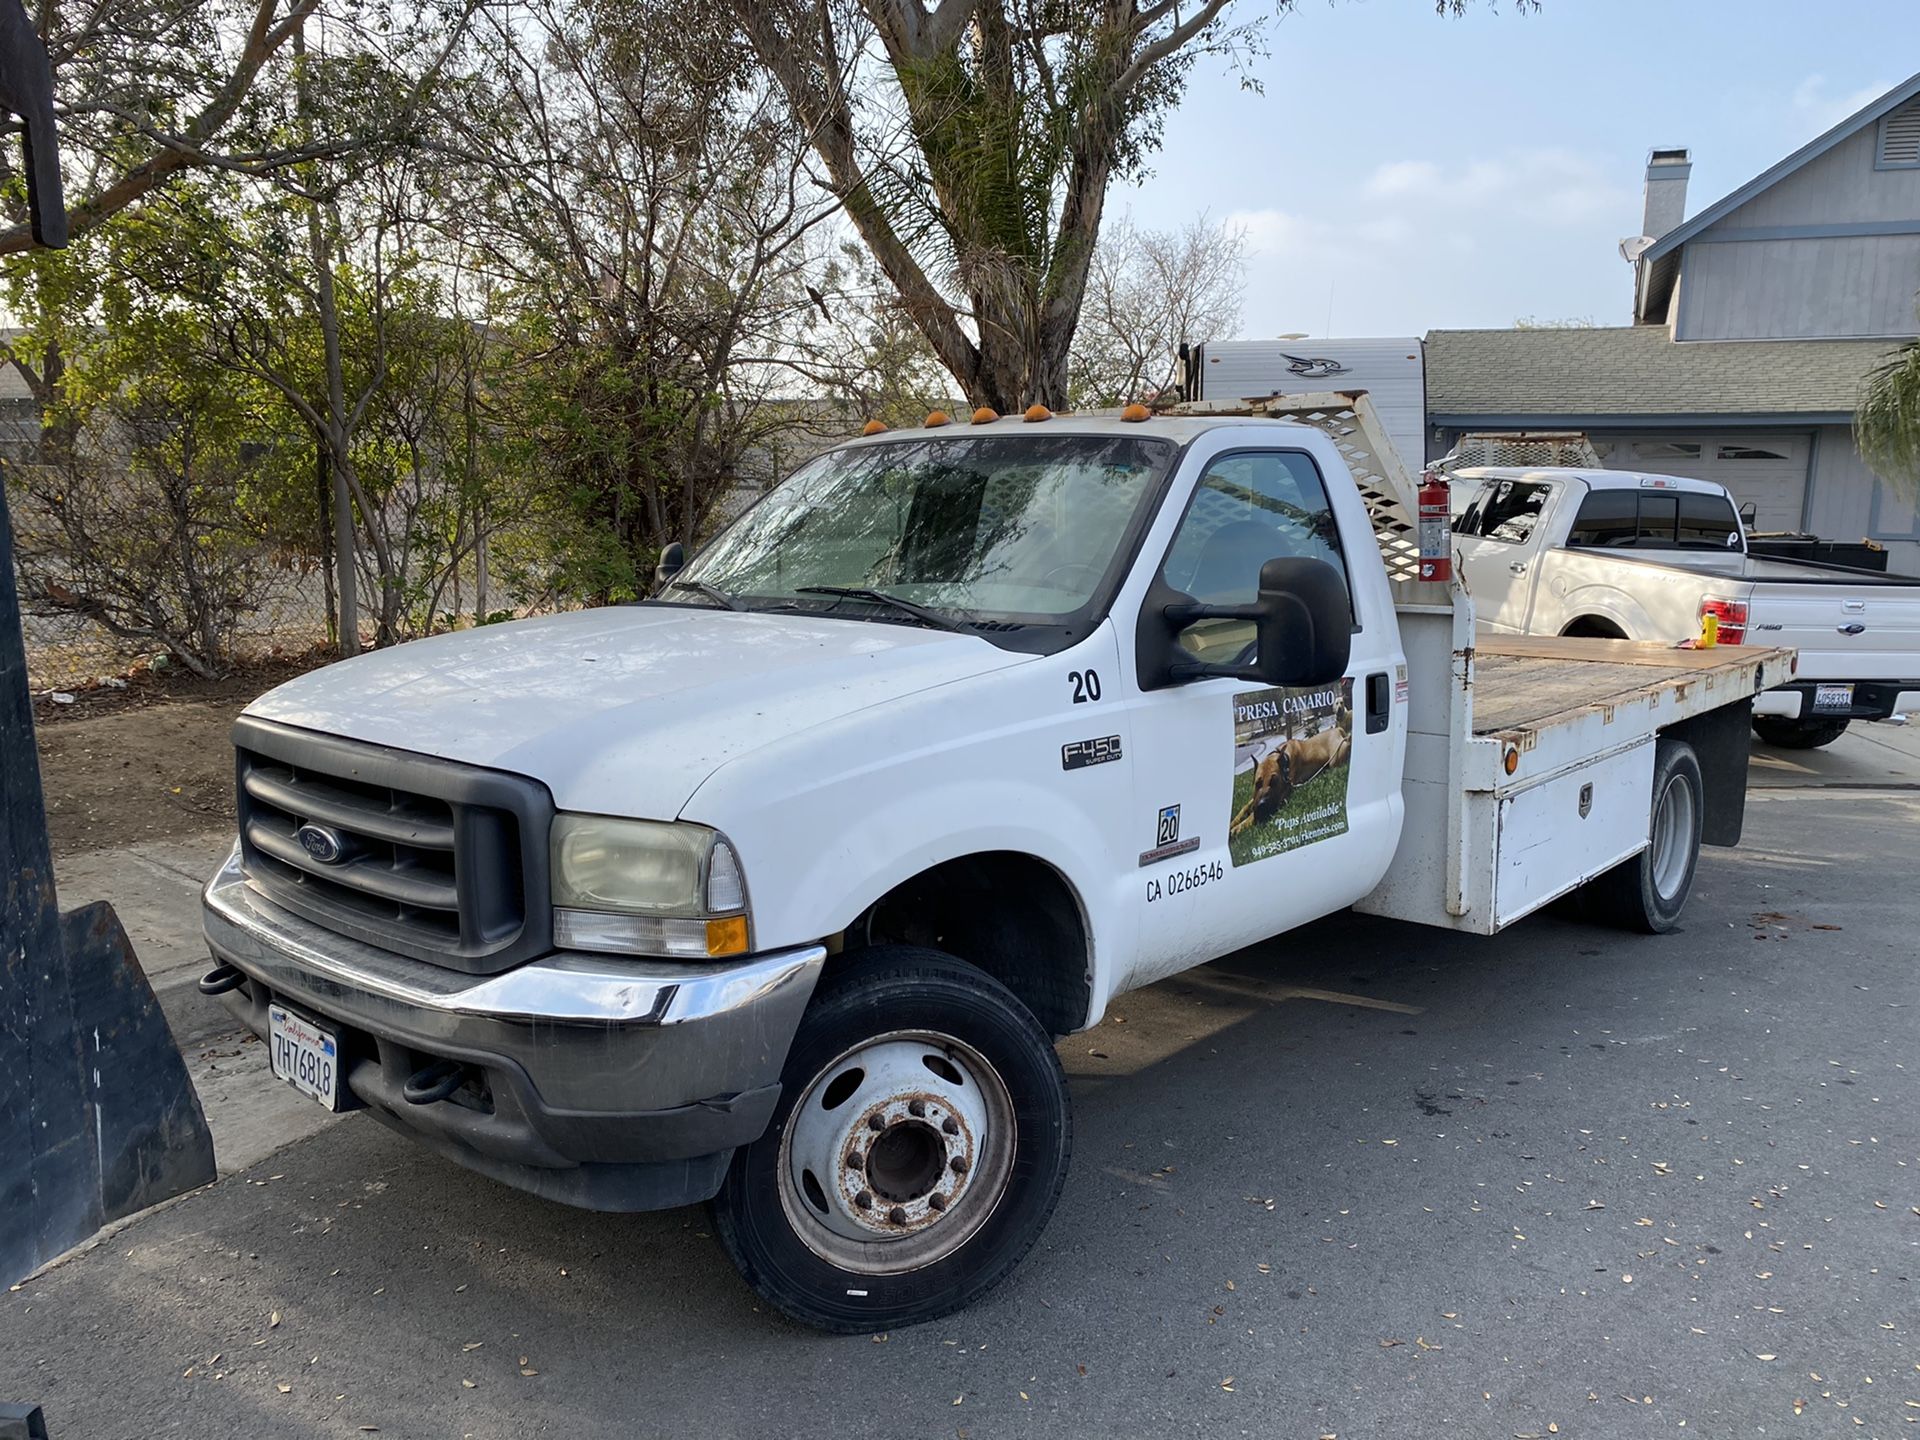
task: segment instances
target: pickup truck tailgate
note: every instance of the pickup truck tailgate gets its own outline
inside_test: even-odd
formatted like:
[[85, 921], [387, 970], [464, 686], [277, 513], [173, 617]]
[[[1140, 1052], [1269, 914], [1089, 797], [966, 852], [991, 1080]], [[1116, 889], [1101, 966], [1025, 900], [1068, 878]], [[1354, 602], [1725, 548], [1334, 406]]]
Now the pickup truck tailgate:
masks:
[[[1753, 561], [1750, 574], [1755, 586], [1750, 595], [1747, 636], [1751, 644], [1796, 648], [1799, 657], [1798, 678], [1858, 681], [1920, 679], [1920, 585], [1871, 572], [1821, 569], [1787, 562]], [[1803, 579], [1812, 570], [1821, 578]]]

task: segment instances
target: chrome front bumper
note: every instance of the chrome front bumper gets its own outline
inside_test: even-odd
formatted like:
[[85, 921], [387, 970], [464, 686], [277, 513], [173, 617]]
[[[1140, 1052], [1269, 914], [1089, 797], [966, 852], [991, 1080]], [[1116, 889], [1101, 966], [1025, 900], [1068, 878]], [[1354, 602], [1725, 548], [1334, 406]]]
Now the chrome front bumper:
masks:
[[[711, 1195], [734, 1147], [758, 1137], [772, 1113], [789, 1044], [826, 958], [819, 944], [708, 965], [557, 952], [497, 975], [477, 976], [424, 963], [336, 934], [276, 906], [248, 885], [236, 850], [204, 891], [205, 937], [214, 956], [248, 978], [222, 1000], [257, 1033], [265, 1034], [267, 1004], [282, 1003], [341, 1029], [343, 1079], [353, 1095], [391, 1123], [479, 1170], [558, 1199], [608, 1209], [652, 1208]], [[403, 1093], [407, 1079], [440, 1060], [467, 1066], [472, 1079], [450, 1098], [409, 1104]]]

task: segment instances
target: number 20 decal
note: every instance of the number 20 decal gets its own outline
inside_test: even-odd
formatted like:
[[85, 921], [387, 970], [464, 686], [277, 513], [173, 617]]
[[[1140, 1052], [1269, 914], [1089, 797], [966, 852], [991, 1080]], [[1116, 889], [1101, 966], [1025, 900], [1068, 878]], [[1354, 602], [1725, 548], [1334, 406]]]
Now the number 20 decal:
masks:
[[1096, 671], [1090, 669], [1083, 672], [1076, 670], [1069, 673], [1069, 681], [1072, 688], [1072, 702], [1076, 704], [1100, 701], [1101, 697], [1101, 686], [1099, 677]]

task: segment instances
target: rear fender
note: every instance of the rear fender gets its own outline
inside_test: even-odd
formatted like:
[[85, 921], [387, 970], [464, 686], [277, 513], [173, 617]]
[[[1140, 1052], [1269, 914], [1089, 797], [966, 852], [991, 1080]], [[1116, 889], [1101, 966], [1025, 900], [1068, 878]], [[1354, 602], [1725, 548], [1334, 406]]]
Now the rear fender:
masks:
[[1563, 631], [1583, 618], [1604, 619], [1618, 628], [1630, 639], [1640, 641], [1687, 638], [1685, 635], [1665, 636], [1642, 604], [1618, 587], [1600, 584], [1589, 584], [1571, 588], [1558, 600], [1565, 618], [1561, 627]]

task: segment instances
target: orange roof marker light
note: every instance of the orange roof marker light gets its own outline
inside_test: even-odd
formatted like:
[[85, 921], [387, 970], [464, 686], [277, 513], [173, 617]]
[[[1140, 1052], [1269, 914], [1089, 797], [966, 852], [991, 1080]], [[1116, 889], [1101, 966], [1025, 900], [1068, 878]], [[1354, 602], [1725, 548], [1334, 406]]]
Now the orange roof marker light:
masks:
[[992, 423], [1000, 418], [997, 412], [990, 407], [982, 406], [973, 411], [971, 417], [971, 423], [977, 425]]
[[1151, 411], [1144, 405], [1136, 402], [1126, 406], [1120, 411], [1119, 419], [1124, 422], [1133, 423], [1143, 422], [1151, 418]]
[[886, 432], [890, 427], [878, 419], [871, 419], [862, 427], [862, 436], [869, 436]]
[[1023, 417], [1026, 422], [1032, 423], [1045, 421], [1053, 417], [1053, 412], [1043, 405], [1036, 403], [1026, 410]]
[[924, 427], [929, 428], [937, 428], [949, 424], [951, 418], [945, 411], [936, 409], [928, 413], [924, 421]]

